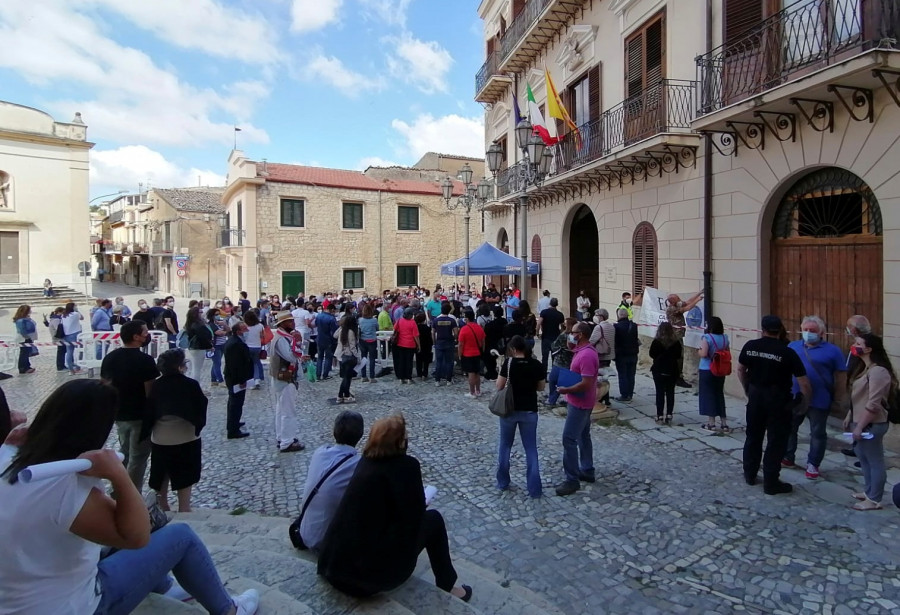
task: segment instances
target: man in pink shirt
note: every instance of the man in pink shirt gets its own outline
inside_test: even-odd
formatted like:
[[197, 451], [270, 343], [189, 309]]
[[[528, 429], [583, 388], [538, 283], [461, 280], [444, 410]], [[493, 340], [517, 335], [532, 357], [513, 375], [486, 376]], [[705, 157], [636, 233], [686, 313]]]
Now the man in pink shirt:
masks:
[[589, 342], [591, 326], [583, 321], [575, 325], [568, 337], [569, 346], [573, 353], [570, 370], [581, 376], [581, 381], [574, 385], [559, 387], [557, 391], [567, 395], [567, 415], [562, 437], [563, 449], [563, 465], [565, 480], [556, 486], [556, 495], [563, 496], [572, 494], [580, 489], [581, 481], [595, 483], [595, 472], [592, 456], [592, 444], [590, 432], [590, 418], [596, 400], [599, 365], [598, 355]]

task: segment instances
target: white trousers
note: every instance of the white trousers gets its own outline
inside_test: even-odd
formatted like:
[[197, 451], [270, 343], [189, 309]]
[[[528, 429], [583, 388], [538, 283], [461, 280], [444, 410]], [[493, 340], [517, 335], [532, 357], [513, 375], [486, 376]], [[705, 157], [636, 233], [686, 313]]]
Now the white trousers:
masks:
[[273, 384], [276, 441], [280, 449], [284, 449], [290, 446], [295, 439], [299, 441], [298, 425], [296, 417], [297, 388], [292, 384], [275, 380]]
[[[203, 386], [204, 382], [203, 378], [204, 370], [207, 361], [206, 356], [206, 350], [192, 349], [187, 351], [191, 363], [191, 367], [189, 377], [197, 381]], [[209, 388], [207, 385], [205, 389]]]

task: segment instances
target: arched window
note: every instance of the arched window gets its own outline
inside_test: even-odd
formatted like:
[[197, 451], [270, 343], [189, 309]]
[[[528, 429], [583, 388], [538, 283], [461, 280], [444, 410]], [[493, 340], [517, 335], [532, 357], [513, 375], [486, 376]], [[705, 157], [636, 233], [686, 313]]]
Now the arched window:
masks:
[[633, 237], [633, 293], [641, 292], [646, 287], [657, 288], [657, 237], [654, 227], [648, 222], [642, 222], [636, 227]]
[[[534, 235], [531, 244], [531, 261], [539, 265], [540, 266], [542, 264], [541, 243], [540, 235]], [[538, 289], [538, 275], [531, 275], [531, 288]]]
[[505, 229], [501, 229], [498, 235], [498, 240], [497, 245], [498, 249], [504, 252], [509, 253], [509, 242], [508, 235]]

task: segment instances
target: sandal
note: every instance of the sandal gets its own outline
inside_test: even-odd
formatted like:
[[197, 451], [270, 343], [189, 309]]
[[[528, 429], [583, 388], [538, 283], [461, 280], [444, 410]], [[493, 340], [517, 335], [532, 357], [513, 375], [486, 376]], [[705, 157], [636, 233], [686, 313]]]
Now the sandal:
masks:
[[715, 425], [706, 424], [701, 426], [701, 429], [711, 432], [716, 432], [716, 428]]
[[882, 508], [881, 504], [868, 499], [867, 499], [852, 506], [854, 510], [862, 511], [877, 510], [881, 510]]
[[864, 492], [859, 492], [858, 493], [854, 493], [853, 492], [852, 497], [857, 500], [864, 501], [868, 498]]
[[720, 429], [721, 429], [722, 433], [728, 434], [732, 433], [732, 429], [727, 425], [722, 425]]
[[664, 422], [663, 416], [659, 415], [660, 416], [657, 416], [655, 420], [657, 424], [660, 424]]

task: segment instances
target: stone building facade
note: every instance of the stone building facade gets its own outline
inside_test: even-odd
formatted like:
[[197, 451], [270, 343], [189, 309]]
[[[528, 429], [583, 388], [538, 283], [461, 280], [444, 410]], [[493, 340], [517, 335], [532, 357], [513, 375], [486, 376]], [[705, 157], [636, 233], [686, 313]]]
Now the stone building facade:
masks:
[[[219, 248], [225, 259], [225, 290], [231, 297], [241, 290], [286, 296], [300, 292], [316, 294], [347, 289], [377, 293], [385, 289], [417, 285], [432, 287], [441, 280], [440, 265], [464, 254], [465, 226], [462, 213], [449, 211], [442, 198], [438, 180], [405, 179], [399, 171], [392, 172], [393, 179], [386, 176], [374, 177], [359, 172], [249, 161], [241, 151], [233, 151], [229, 161], [228, 185], [223, 196], [228, 221]], [[473, 211], [469, 229], [471, 248], [477, 247], [483, 231], [481, 214]], [[461, 194], [462, 184], [456, 181], [455, 194]], [[445, 285], [456, 281], [447, 277]]]
[[0, 100], [0, 284], [40, 286], [47, 277], [57, 286], [72, 286], [90, 293], [90, 282], [79, 275], [78, 263], [91, 260], [90, 227], [88, 202], [89, 186], [89, 152], [94, 143], [87, 141], [87, 128], [78, 113], [71, 122], [58, 122], [42, 111]]
[[512, 181], [497, 189], [486, 228], [486, 239], [520, 254], [523, 214], [527, 212], [526, 245], [529, 259], [542, 261], [542, 282], [570, 312], [579, 289], [585, 289], [597, 305], [615, 308], [622, 292], [652, 287], [686, 297], [705, 288], [705, 311], [723, 318], [735, 350], [756, 333], [762, 314], [779, 313], [795, 337], [803, 315], [818, 314], [828, 322], [829, 339], [845, 347], [844, 322], [853, 313], [867, 314], [893, 354], [900, 355], [900, 274], [890, 265], [900, 255], [900, 171], [894, 162], [900, 149], [900, 54], [894, 42], [900, 37], [900, 5], [890, 0], [773, 3], [761, 0], [584, 0], [486, 0], [478, 7], [485, 26], [486, 62], [476, 76], [476, 100], [487, 104], [485, 144], [500, 143], [508, 155], [498, 178], [503, 185], [521, 159], [514, 144], [512, 95], [524, 102], [527, 83], [543, 112], [547, 101], [544, 65], [580, 131], [581, 145], [561, 122], [551, 175], [539, 186], [523, 190]]

